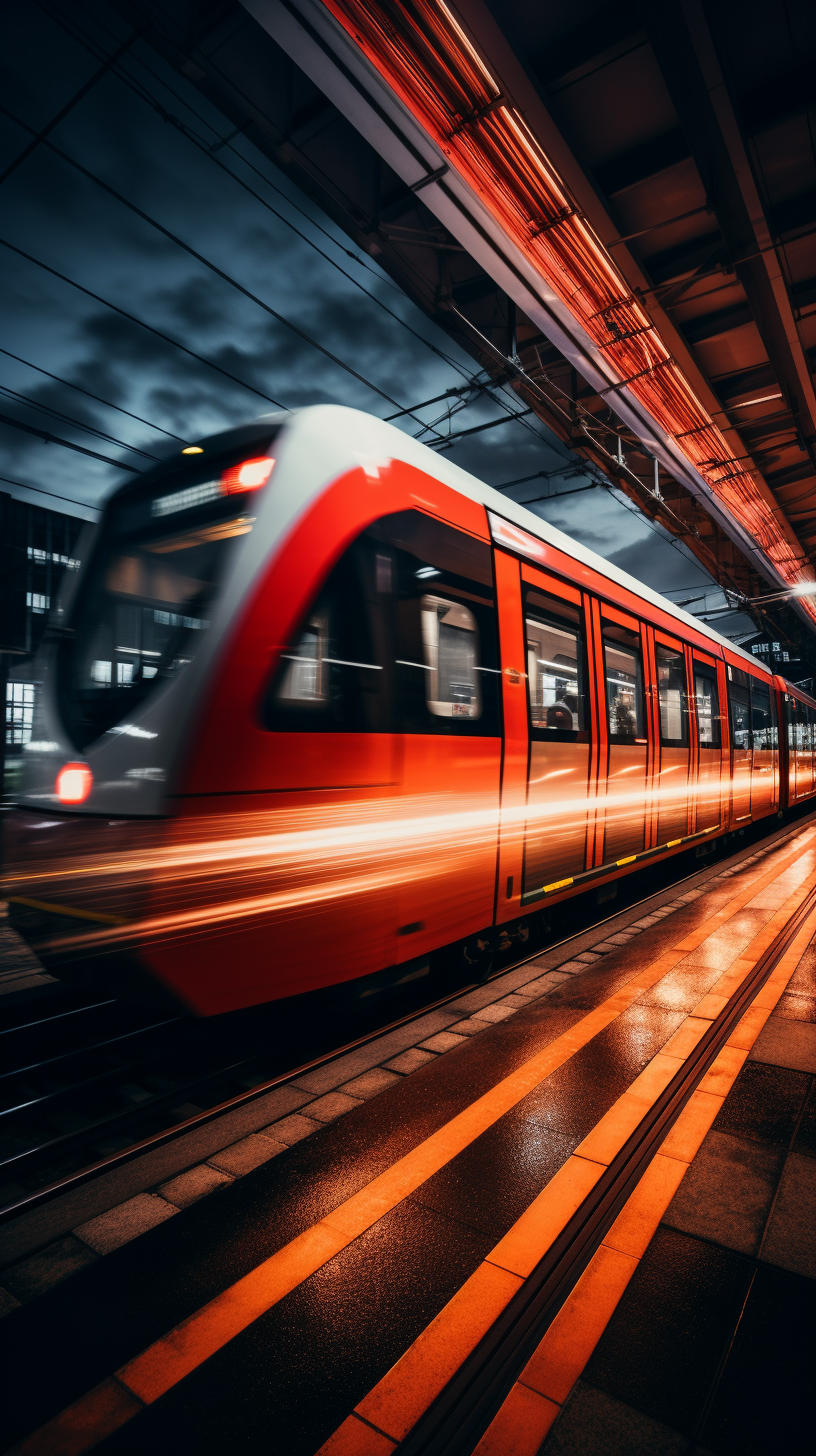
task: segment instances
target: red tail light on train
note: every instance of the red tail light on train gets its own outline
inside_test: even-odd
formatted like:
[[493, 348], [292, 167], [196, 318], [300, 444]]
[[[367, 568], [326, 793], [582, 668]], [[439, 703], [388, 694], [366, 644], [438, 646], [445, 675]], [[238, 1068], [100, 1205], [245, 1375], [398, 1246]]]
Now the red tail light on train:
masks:
[[93, 782], [93, 775], [88, 765], [84, 763], [74, 762], [65, 764], [58, 774], [55, 787], [57, 795], [62, 804], [79, 804], [86, 800], [91, 790]]
[[225, 494], [241, 493], [258, 489], [266, 484], [272, 472], [275, 462], [274, 458], [258, 457], [249, 459], [224, 471], [220, 478], [221, 491]]

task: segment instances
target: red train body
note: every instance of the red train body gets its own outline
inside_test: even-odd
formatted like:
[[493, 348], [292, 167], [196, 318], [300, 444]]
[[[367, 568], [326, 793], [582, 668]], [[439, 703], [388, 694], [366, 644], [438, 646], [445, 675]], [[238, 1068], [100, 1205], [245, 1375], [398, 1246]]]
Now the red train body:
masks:
[[421, 974], [432, 951], [504, 930], [515, 935], [543, 907], [779, 812], [815, 794], [815, 702], [709, 629], [524, 510], [379, 421], [327, 406], [202, 441], [197, 456], [160, 467], [114, 496], [44, 650], [35, 734], [8, 836], [7, 889], [14, 919], [47, 963], [68, 975], [93, 968], [114, 991], [139, 979], [197, 1014], [211, 1015], [362, 977], [395, 981]]

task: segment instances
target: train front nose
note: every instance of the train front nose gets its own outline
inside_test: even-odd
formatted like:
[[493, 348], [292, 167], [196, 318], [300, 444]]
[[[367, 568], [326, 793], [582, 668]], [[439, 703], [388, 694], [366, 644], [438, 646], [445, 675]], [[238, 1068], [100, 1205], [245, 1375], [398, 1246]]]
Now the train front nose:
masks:
[[[139, 954], [136, 928], [149, 901], [150, 867], [155, 850], [160, 852], [165, 827], [154, 821], [63, 813], [61, 805], [52, 812], [19, 807], [11, 811], [5, 821], [3, 889], [11, 923], [50, 972], [65, 981], [86, 986], [110, 996], [125, 996], [154, 1004], [168, 999], [148, 974]], [[66, 793], [78, 793], [83, 783], [69, 779]]]

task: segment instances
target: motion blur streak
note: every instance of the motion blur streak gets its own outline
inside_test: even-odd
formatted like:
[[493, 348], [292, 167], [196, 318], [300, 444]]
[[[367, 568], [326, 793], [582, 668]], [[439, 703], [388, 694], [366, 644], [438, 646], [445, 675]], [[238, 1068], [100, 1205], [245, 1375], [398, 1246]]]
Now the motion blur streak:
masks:
[[[524, 805], [498, 811], [495, 797], [471, 800], [465, 807], [451, 797], [419, 796], [408, 804], [392, 799], [306, 809], [220, 816], [207, 823], [212, 830], [203, 838], [200, 820], [175, 822], [172, 832], [190, 837], [114, 855], [89, 855], [38, 863], [37, 869], [8, 867], [3, 889], [8, 896], [59, 893], [68, 905], [72, 894], [104, 892], [105, 910], [117, 907], [117, 885], [130, 896], [136, 886], [149, 891], [152, 911], [122, 927], [96, 928], [48, 944], [108, 943], [133, 937], [153, 939], [186, 931], [195, 932], [265, 915], [285, 916], [344, 897], [360, 898], [397, 886], [442, 880], [452, 888], [466, 880], [469, 865], [494, 856], [500, 825], [503, 841], [570, 830], [582, 836], [591, 812], [617, 823], [642, 823], [645, 806], [643, 789], [616, 792], [596, 800], [581, 796], [552, 801], [539, 813]], [[651, 809], [695, 801], [719, 804], [719, 784], [707, 794], [684, 781], [656, 788], [648, 798]]]

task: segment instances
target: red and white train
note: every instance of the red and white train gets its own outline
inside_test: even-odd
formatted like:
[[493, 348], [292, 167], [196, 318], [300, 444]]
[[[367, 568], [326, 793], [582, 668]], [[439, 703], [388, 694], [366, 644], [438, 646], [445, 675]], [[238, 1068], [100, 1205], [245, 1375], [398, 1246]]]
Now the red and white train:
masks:
[[778, 812], [816, 793], [813, 701], [703, 624], [392, 426], [345, 408], [322, 406], [268, 419], [203, 440], [114, 493], [57, 610], [40, 662], [40, 695], [18, 803], [7, 824], [7, 890], [15, 923], [59, 974], [96, 973], [115, 993], [141, 984], [204, 1016], [361, 978], [366, 988], [418, 977], [439, 948], [523, 934], [541, 908]]

